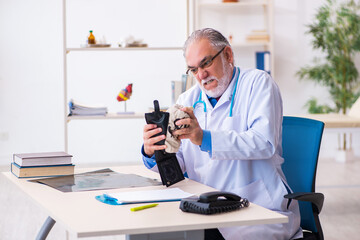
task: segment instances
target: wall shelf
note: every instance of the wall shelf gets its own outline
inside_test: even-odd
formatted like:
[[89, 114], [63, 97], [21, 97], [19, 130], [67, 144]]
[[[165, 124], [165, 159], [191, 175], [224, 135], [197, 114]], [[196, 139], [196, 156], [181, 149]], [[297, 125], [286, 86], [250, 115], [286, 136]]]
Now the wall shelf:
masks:
[[257, 42], [247, 42], [233, 43], [230, 45], [234, 48], [251, 47], [251, 46], [268, 47], [270, 46], [270, 42], [266, 41], [259, 41]]
[[83, 116], [78, 115], [72, 116], [67, 116], [67, 122], [69, 122], [72, 120], [85, 120], [104, 119], [129, 119], [144, 118], [144, 114], [146, 113], [127, 113], [121, 114], [113, 113], [109, 113], [105, 115], [101, 115]]
[[[235, 54], [235, 58], [239, 57], [236, 62], [241, 62], [239, 66], [247, 68], [256, 68], [256, 56], [256, 52], [270, 52], [270, 71], [272, 76], [275, 77], [274, 56], [274, 39], [273, 16], [273, 0], [242, 0], [238, 2], [231, 3], [225, 3], [220, 1], [217, 3], [212, 2], [209, 0], [195, 0], [194, 23], [194, 28], [199, 29], [208, 27], [216, 29], [223, 33], [226, 38], [232, 36], [232, 40], [230, 43], [233, 48]], [[247, 37], [257, 38], [260, 40], [248, 42]]]
[[[176, 46], [181, 43], [171, 41], [168, 43], [160, 41], [155, 43], [155, 47], [120, 47], [116, 44], [114, 44], [110, 47], [79, 47], [82, 45], [76, 45], [76, 41], [72, 41], [69, 48], [68, 43], [67, 34], [71, 35], [67, 28], [68, 26], [73, 27], [67, 20], [68, 15], [72, 9], [67, 9], [67, 4], [69, 0], [62, 0], [63, 4], [63, 57], [64, 65], [63, 63], [64, 83], [64, 128], [65, 150], [67, 153], [68, 149], [69, 135], [68, 130], [70, 121], [90, 120], [127, 119], [144, 119], [144, 113], [138, 112], [131, 114], [125, 114], [109, 113], [104, 116], [100, 115], [86, 116], [68, 116], [68, 104], [69, 98], [68, 94], [69, 90], [69, 82], [74, 81], [74, 77], [69, 76], [69, 65], [78, 63], [76, 62], [80, 54], [92, 53], [111, 52], [120, 55], [125, 52], [130, 53], [145, 51], [143, 52], [150, 52], [163, 51], [163, 53], [170, 52], [174, 55], [183, 50], [182, 46]], [[190, 17], [189, 13], [190, 9], [190, 0], [186, 0], [181, 2], [181, 6], [184, 6], [184, 19], [178, 19], [174, 16], [176, 22], [184, 23], [184, 35], [179, 37], [178, 40], [184, 36], [184, 40], [189, 36], [190, 28]], [[158, 3], [154, 1], [154, 5], [149, 5], [154, 8], [145, 10], [153, 14], [157, 8]], [[132, 11], [128, 11], [131, 15], [138, 18], [138, 12], [133, 9]], [[79, 17], [75, 18], [71, 22], [83, 20]], [[148, 64], [156, 65], [156, 61], [149, 61]], [[69, 55], [70, 52], [77, 52], [76, 56]], [[96, 57], [90, 59], [93, 62], [97, 61]], [[89, 2], [89, 9], [94, 9]], [[161, 75], [162, 81], [167, 76]], [[118, 31], [116, 27], [109, 30]], [[75, 61], [69, 61], [70, 58], [75, 58]], [[129, 54], [122, 54], [122, 56], [129, 56]], [[160, 22], [156, 22], [159, 23], [163, 22], [162, 18]], [[164, 33], [169, 34], [166, 30]], [[133, 72], [134, 76], [137, 72]], [[172, 37], [171, 34], [167, 37]], [[70, 96], [75, 98], [77, 96]], [[125, 3], [124, 8], [127, 6]], [[107, 8], [111, 9], [111, 6]], [[166, 58], [164, 61], [168, 61]]]
[[93, 51], [167, 51], [178, 50], [182, 50], [182, 47], [126, 47], [128, 48], [122, 47], [101, 47], [85, 48], [77, 47], [79, 48], [74, 47], [76, 48], [66, 48], [67, 53], [71, 51], [78, 51], [82, 52]]
[[202, 3], [198, 4], [199, 7], [204, 8], [216, 10], [220, 9], [218, 8], [227, 9], [242, 8], [252, 6], [266, 6], [268, 5], [268, 1], [264, 0], [259, 1], [253, 0], [255, 1], [244, 1], [238, 2], [220, 3]]

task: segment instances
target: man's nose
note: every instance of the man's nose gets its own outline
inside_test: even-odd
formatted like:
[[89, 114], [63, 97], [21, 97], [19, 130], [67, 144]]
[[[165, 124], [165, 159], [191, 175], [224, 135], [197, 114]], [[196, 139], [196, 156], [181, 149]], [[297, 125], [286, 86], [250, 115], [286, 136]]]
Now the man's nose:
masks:
[[202, 68], [198, 68], [198, 78], [202, 80], [203, 79], [207, 78], [209, 74], [208, 74], [207, 70]]

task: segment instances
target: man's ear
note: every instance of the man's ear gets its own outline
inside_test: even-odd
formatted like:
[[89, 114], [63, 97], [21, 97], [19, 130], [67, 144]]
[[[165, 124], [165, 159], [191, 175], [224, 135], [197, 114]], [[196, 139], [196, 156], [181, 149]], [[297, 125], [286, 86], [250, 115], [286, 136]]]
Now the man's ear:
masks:
[[224, 50], [225, 58], [228, 62], [232, 64], [234, 63], [233, 52], [230, 46], [226, 46]]

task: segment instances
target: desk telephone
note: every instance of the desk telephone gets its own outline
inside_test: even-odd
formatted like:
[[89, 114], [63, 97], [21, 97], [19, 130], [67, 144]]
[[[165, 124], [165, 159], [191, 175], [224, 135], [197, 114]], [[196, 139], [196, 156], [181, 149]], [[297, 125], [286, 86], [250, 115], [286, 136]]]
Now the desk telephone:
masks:
[[242, 198], [236, 194], [225, 192], [213, 191], [215, 192], [209, 192], [201, 194], [199, 198], [188, 198], [182, 199], [180, 205], [180, 209], [185, 212], [189, 212], [209, 215], [212, 214], [232, 211], [243, 208], [249, 206], [249, 202], [246, 198]]

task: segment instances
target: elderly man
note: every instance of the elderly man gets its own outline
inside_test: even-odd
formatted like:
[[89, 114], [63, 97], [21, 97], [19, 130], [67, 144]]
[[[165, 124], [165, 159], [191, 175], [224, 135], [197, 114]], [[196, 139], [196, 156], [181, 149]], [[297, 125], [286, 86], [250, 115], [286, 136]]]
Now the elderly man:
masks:
[[[205, 239], [263, 239], [286, 240], [302, 237], [298, 204], [293, 200], [287, 209], [287, 201], [283, 197], [289, 190], [281, 166], [284, 160], [281, 156], [282, 152], [282, 99], [277, 85], [266, 72], [258, 70], [245, 70], [234, 66], [234, 58], [232, 49], [229, 43], [221, 33], [213, 29], [206, 28], [196, 31], [189, 37], [184, 46], [184, 54], [188, 68], [188, 72], [196, 78], [197, 84], [180, 96], [177, 103], [187, 107], [181, 109], [191, 117], [176, 122], [177, 125], [186, 125], [190, 127], [177, 130], [172, 134], [178, 135], [182, 145], [176, 155], [183, 172], [187, 173], [189, 178], [220, 190], [236, 193], [254, 203], [288, 216], [289, 222], [285, 224], [279, 224], [213, 229], [205, 230]], [[154, 145], [166, 137], [163, 135], [152, 137], [162, 131], [151, 123], [144, 126], [144, 145], [142, 150], [144, 164], [149, 168], [157, 170], [153, 159], [154, 151], [165, 149], [165, 145]]]

